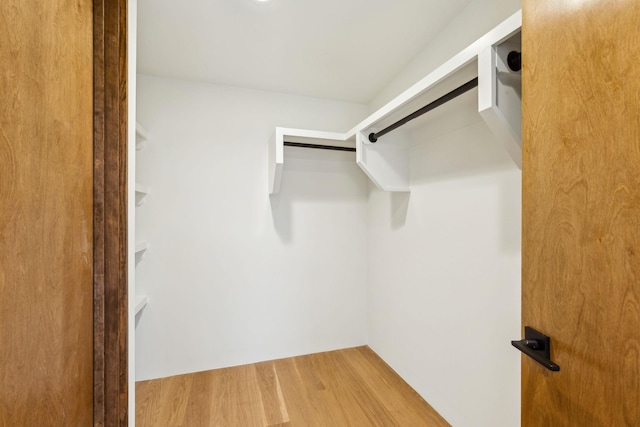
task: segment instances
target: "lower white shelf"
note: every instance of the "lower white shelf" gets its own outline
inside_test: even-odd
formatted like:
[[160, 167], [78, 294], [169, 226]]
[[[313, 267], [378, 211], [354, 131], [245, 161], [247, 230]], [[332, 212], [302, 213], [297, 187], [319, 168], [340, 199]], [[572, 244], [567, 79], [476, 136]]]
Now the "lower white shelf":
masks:
[[144, 251], [147, 249], [147, 242], [145, 241], [137, 241], [135, 245], [135, 251], [136, 253]]
[[136, 295], [135, 300], [135, 315], [136, 315], [147, 305], [148, 301], [148, 299], [146, 295]]
[[136, 123], [136, 149], [140, 150], [143, 149], [149, 137], [147, 131], [138, 123]]
[[139, 183], [136, 183], [135, 186], [135, 192], [140, 194], [145, 195], [148, 193], [148, 188], [145, 186]]

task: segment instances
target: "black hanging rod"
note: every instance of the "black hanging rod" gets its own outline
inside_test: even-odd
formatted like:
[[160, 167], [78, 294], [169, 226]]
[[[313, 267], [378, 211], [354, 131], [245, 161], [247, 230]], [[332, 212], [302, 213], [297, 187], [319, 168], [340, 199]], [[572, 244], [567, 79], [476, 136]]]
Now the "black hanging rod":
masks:
[[446, 103], [474, 88], [478, 86], [478, 79], [477, 77], [455, 89], [423, 107], [376, 133], [370, 133], [368, 137], [370, 142], [375, 143], [378, 139], [380, 137], [394, 130], [412, 120]]
[[325, 145], [313, 144], [293, 142], [289, 142], [285, 141], [283, 146], [297, 147], [306, 148], [321, 149], [339, 151], [355, 152], [357, 150], [353, 147], [347, 147], [335, 146]]

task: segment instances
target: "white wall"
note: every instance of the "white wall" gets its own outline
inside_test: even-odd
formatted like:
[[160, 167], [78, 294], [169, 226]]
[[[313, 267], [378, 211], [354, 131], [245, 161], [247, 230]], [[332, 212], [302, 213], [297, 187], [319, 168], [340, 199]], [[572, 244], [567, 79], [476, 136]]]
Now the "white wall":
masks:
[[355, 164], [355, 154], [286, 148], [281, 193], [269, 198], [267, 184], [267, 143], [276, 125], [342, 131], [365, 116], [366, 106], [205, 84], [138, 76], [138, 120], [152, 136], [145, 149], [138, 153], [138, 178], [151, 189], [142, 206], [137, 208], [137, 238], [146, 238], [150, 246], [136, 267], [137, 290], [150, 296], [148, 306], [138, 317], [136, 331], [136, 376], [140, 380], [366, 344], [366, 246], [367, 179]]
[[[464, 103], [464, 108], [448, 111], [439, 124], [436, 119], [412, 133], [411, 171], [412, 191], [409, 195], [382, 193], [370, 185], [369, 210], [368, 307], [369, 345], [455, 427], [509, 427], [520, 425], [520, 353], [510, 346], [510, 340], [520, 337], [520, 309], [521, 173], [477, 114], [477, 104]], [[476, 0], [443, 31], [406, 70], [372, 102], [372, 106], [380, 105], [519, 9], [519, 2], [500, 0]], [[464, 124], [454, 130], [445, 128], [444, 122]]]
[[519, 388], [520, 356], [508, 343], [520, 334], [520, 173], [501, 147], [496, 144], [483, 122], [460, 131], [413, 147], [411, 155], [412, 192], [408, 195], [383, 193], [371, 187], [369, 206], [368, 310], [369, 314], [369, 345], [455, 427], [511, 427], [519, 424], [520, 392]]

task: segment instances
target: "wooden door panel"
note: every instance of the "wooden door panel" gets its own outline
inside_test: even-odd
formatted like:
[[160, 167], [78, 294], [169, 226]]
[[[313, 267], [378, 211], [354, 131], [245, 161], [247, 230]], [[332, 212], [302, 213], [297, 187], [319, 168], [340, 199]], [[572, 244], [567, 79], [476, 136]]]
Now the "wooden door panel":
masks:
[[50, 0], [46, 1], [2, 0], [0, 4], [0, 205], [0, 426], [87, 426], [93, 423], [93, 381], [93, 221], [93, 77], [92, 0]]
[[523, 4], [523, 288], [522, 324], [533, 327], [552, 337], [552, 358], [561, 368], [560, 372], [550, 372], [525, 356], [522, 361], [522, 426], [639, 426], [640, 421], [640, 4], [637, 0], [525, 0]]

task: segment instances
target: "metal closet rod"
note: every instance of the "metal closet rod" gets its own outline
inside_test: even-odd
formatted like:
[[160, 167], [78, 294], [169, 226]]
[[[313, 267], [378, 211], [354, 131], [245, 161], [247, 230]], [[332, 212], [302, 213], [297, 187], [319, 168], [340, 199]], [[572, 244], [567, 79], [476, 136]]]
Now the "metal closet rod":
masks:
[[284, 146], [297, 147], [305, 148], [320, 149], [339, 151], [355, 152], [357, 150], [352, 147], [345, 147], [325, 145], [291, 142], [284, 141]]
[[370, 142], [375, 143], [378, 139], [380, 137], [394, 130], [412, 120], [446, 103], [474, 88], [478, 86], [478, 79], [477, 77], [455, 89], [423, 107], [376, 133], [370, 133], [368, 137]]

